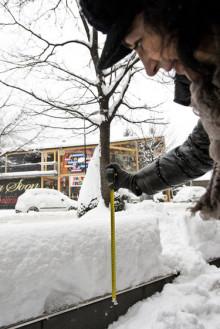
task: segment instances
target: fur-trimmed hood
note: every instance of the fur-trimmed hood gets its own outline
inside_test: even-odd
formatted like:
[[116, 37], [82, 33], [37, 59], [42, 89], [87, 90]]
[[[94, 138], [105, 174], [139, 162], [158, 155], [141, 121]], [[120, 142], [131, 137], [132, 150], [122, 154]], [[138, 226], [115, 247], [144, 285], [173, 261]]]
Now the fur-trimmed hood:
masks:
[[207, 84], [203, 81], [193, 82], [191, 85], [191, 98], [192, 104], [198, 112], [204, 127], [207, 132], [209, 136], [210, 142], [210, 148], [209, 146], [210, 155], [214, 161], [213, 172], [207, 191], [196, 205], [192, 210], [193, 213], [200, 210], [201, 217], [206, 220], [211, 219], [220, 219], [220, 89], [215, 82]]

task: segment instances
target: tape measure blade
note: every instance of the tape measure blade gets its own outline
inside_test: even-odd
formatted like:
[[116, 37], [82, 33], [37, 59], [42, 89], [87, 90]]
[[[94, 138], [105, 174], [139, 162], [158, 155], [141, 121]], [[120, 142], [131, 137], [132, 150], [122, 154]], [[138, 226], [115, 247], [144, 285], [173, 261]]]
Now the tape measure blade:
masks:
[[115, 304], [116, 300], [116, 260], [115, 241], [115, 218], [114, 199], [114, 191], [112, 188], [110, 191], [111, 215], [111, 253], [112, 271], [112, 300]]

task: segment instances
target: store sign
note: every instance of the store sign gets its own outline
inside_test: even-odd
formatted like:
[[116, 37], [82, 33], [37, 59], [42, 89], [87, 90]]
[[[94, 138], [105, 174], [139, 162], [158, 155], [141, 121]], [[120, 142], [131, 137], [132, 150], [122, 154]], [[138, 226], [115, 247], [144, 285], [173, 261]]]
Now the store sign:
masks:
[[84, 176], [71, 176], [70, 179], [70, 186], [73, 187], [77, 187], [82, 185], [84, 178]]
[[86, 164], [85, 162], [85, 158], [84, 153], [66, 153], [63, 157], [63, 173], [71, 174], [72, 173], [79, 173], [84, 172], [85, 168], [85, 164], [87, 168], [92, 156], [91, 152], [88, 151], [88, 153], [86, 157]]
[[65, 150], [60, 150], [60, 155], [64, 155], [65, 154]]
[[40, 178], [22, 178], [20, 179], [0, 180], [0, 209], [13, 208], [17, 201], [18, 196], [19, 196], [25, 192], [25, 190], [33, 188], [40, 188]]

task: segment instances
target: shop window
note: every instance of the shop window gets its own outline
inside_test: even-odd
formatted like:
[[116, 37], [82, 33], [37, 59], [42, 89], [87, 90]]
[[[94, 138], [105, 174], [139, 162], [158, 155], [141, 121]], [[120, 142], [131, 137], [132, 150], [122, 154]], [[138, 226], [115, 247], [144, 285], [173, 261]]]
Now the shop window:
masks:
[[112, 153], [110, 157], [110, 161], [118, 163], [121, 168], [127, 171], [131, 172], [135, 172], [136, 170], [136, 163], [134, 154], [130, 152], [131, 153]]
[[15, 172], [32, 171], [36, 171], [41, 170], [41, 163], [40, 165], [41, 159], [41, 152], [29, 152], [31, 153], [17, 154], [11, 154], [7, 156], [7, 172]]
[[43, 181], [43, 188], [56, 189], [56, 191], [58, 187], [57, 180], [56, 178], [44, 178]]
[[80, 191], [80, 187], [71, 187], [71, 197], [70, 195], [71, 199], [78, 201]]
[[60, 190], [64, 195], [69, 196], [69, 178], [68, 176], [66, 177], [61, 177], [60, 180]]
[[55, 151], [51, 152], [46, 152], [45, 155], [45, 162], [46, 164], [44, 166], [44, 170], [48, 170], [46, 171], [52, 170], [56, 170], [57, 168], [55, 155]]
[[78, 200], [80, 189], [83, 183], [83, 181], [85, 176], [80, 176], [76, 175], [78, 176], [71, 176], [69, 177], [70, 191], [70, 198], [76, 200]]
[[1, 157], [0, 160], [0, 173], [4, 173], [5, 171], [5, 164], [6, 158], [5, 157]]
[[61, 173], [64, 174], [78, 174], [85, 173], [85, 168], [87, 169], [93, 154], [93, 149], [87, 149], [86, 152], [86, 161], [85, 158], [84, 153], [84, 149], [77, 149], [73, 150], [66, 150], [64, 155], [61, 156]]

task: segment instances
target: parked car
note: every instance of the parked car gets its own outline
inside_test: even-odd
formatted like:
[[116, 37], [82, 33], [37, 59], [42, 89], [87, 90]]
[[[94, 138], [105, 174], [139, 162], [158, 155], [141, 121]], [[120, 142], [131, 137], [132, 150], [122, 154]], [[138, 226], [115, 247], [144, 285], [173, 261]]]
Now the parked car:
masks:
[[205, 193], [206, 189], [204, 187], [198, 186], [185, 186], [181, 188], [180, 189], [174, 197], [173, 200], [173, 202], [194, 202], [199, 200], [201, 196]]
[[165, 202], [167, 199], [167, 195], [163, 194], [163, 192], [159, 192], [154, 195], [153, 196], [153, 201], [158, 203], [159, 202]]
[[15, 206], [15, 210], [17, 213], [22, 212], [27, 212], [34, 211], [38, 212], [47, 211], [66, 211], [70, 210], [77, 209], [77, 201], [71, 199], [60, 192], [56, 190], [43, 188], [37, 188], [33, 189], [29, 189], [24, 192], [20, 197], [19, 195], [17, 202]]

